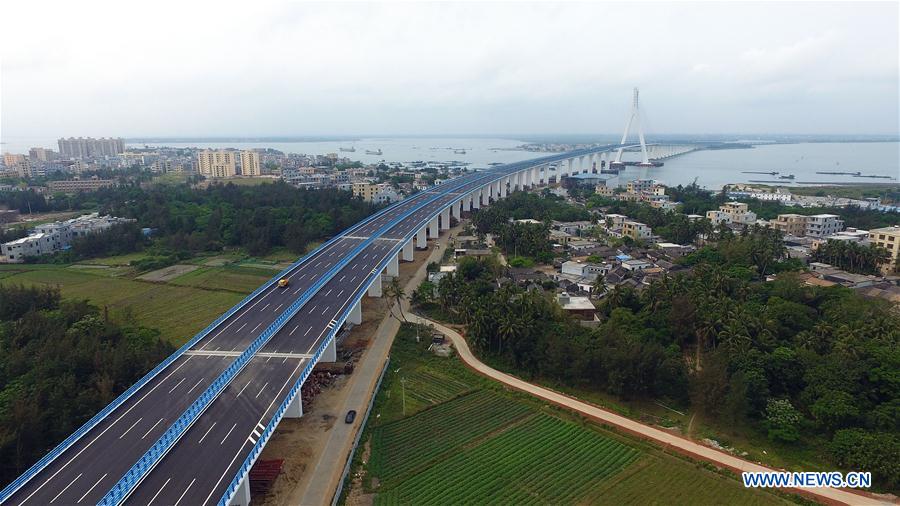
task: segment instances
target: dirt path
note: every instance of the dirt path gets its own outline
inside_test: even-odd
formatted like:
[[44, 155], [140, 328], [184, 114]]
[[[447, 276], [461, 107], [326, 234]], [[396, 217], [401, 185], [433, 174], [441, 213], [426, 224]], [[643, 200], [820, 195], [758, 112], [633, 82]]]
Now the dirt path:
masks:
[[[464, 338], [456, 331], [437, 322], [422, 318], [423, 322], [433, 325], [435, 329], [451, 339], [464, 363], [476, 372], [491, 379], [498, 381], [518, 390], [579, 413], [601, 423], [617, 427], [641, 438], [650, 440], [696, 459], [705, 460], [738, 473], [745, 471], [774, 471], [769, 468], [741, 459], [727, 453], [716, 450], [687, 439], [635, 421], [605, 410], [598, 407], [530, 383], [492, 368], [479, 360], [471, 352]], [[891, 503], [842, 489], [819, 488], [796, 491], [822, 502], [830, 504], [866, 505], [883, 505]]]

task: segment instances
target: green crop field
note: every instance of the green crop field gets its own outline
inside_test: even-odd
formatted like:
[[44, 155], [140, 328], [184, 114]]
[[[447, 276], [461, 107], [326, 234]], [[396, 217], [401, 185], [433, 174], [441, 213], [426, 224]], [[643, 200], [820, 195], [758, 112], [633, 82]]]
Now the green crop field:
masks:
[[211, 290], [225, 290], [244, 294], [251, 292], [276, 275], [279, 271], [247, 267], [227, 265], [222, 267], [204, 267], [184, 274], [170, 281], [171, 285], [186, 286]]
[[136, 324], [160, 330], [162, 338], [177, 346], [182, 344], [245, 296], [238, 292], [206, 290], [185, 286], [144, 282], [117, 275], [115, 270], [58, 265], [10, 265], [0, 267], [0, 282], [27, 285], [42, 285], [59, 286], [64, 298], [84, 299], [101, 308], [107, 306], [111, 314], [126, 319], [133, 319]]
[[378, 427], [374, 431], [372, 444], [373, 456], [370, 466], [375, 474], [380, 477], [385, 485], [397, 481], [410, 474], [427, 467], [442, 459], [458, 448], [505, 426], [520, 418], [529, 412], [527, 406], [486, 391], [479, 391], [422, 411], [414, 416]]
[[405, 389], [407, 412], [415, 412], [432, 405], [447, 401], [461, 394], [471, 390], [471, 386], [453, 377], [434, 370], [422, 369], [414, 372], [406, 377]]
[[581, 426], [546, 415], [538, 414], [494, 436], [489, 436], [479, 444], [459, 451], [376, 497], [376, 504], [555, 504], [577, 504], [606, 479], [622, 470], [638, 457], [638, 451]]
[[785, 497], [758, 490], [746, 490], [737, 479], [662, 451], [656, 446], [613, 433], [519, 393], [510, 392], [467, 369], [456, 357], [444, 358], [429, 352], [430, 338], [416, 342], [414, 326], [403, 325], [392, 346], [390, 368], [376, 397], [350, 476], [360, 476], [353, 486], [377, 505], [412, 504], [513, 504], [607, 504], [744, 505], [787, 504]]
[[789, 504], [787, 501], [763, 491], [746, 489], [736, 480], [693, 466], [669, 459], [658, 459], [650, 456], [614, 478], [605, 486], [598, 488], [590, 498], [592, 503], [656, 505], [686, 504], [709, 505], [720, 504], [752, 506], [774, 504]]

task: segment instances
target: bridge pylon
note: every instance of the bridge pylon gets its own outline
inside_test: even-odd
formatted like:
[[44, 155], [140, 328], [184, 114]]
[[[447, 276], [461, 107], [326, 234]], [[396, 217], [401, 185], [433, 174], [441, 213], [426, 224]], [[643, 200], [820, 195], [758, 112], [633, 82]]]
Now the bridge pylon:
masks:
[[[642, 156], [641, 166], [651, 166], [640, 119], [639, 100], [639, 90], [636, 86], [633, 90], [633, 100], [631, 112], [624, 131], [620, 144], [625, 144], [633, 125], [638, 133]], [[620, 147], [617, 152], [615, 159], [612, 164], [620, 166], [623, 165], [621, 159], [624, 148]]]

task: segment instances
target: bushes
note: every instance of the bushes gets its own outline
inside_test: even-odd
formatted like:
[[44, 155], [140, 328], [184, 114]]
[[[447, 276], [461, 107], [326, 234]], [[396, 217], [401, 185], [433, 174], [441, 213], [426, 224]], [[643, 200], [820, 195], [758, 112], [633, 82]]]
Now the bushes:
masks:
[[57, 290], [0, 286], [0, 419], [0, 481], [8, 483], [108, 403], [173, 350], [160, 340], [157, 331], [138, 327], [123, 327], [106, 319], [97, 308], [82, 302], [61, 302]]
[[837, 431], [828, 448], [838, 464], [849, 470], [872, 472], [874, 480], [890, 490], [900, 486], [900, 439], [894, 434], [882, 432], [870, 432], [858, 428]]

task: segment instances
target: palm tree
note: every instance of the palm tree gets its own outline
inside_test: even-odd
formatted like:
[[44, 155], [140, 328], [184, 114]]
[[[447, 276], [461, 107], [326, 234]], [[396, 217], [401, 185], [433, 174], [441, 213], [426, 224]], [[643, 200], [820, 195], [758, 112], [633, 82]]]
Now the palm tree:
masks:
[[[400, 312], [401, 318], [398, 318], [399, 321], [402, 317], [402, 322], [408, 322], [403, 311], [401, 301], [406, 298], [406, 294], [400, 282], [399, 277], [392, 277], [390, 282], [385, 289], [385, 294], [388, 299], [393, 299], [398, 307]], [[391, 307], [391, 314], [396, 318], [393, 314], [393, 311]]]
[[500, 318], [498, 322], [498, 355], [502, 353], [502, 344], [503, 340], [512, 340], [520, 336], [523, 329], [521, 320], [514, 316], [511, 312], [507, 311]]
[[474, 315], [472, 321], [468, 326], [468, 333], [474, 345], [481, 350], [486, 350], [488, 345], [487, 338], [490, 328], [487, 316], [483, 310], [479, 309]]

